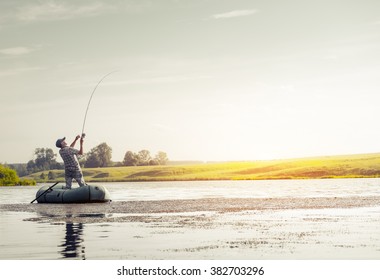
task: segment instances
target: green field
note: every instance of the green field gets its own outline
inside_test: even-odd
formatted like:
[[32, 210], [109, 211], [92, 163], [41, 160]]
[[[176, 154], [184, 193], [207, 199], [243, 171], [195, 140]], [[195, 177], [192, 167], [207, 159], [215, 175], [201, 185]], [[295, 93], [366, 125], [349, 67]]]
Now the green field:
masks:
[[[380, 177], [380, 154], [365, 154], [361, 155], [338, 156], [296, 159], [243, 162], [232, 162], [210, 163], [187, 165], [145, 166], [123, 167], [95, 168], [89, 168], [83, 169], [86, 182], [117, 182], [140, 181], [177, 181], [200, 180], [253, 180], [276, 179], [311, 179], [334, 178], [355, 178]], [[38, 182], [55, 181], [64, 181], [64, 170], [51, 170], [55, 179], [47, 180], [41, 180], [41, 172], [33, 174], [26, 178], [34, 179]], [[43, 173], [47, 179], [48, 170]]]

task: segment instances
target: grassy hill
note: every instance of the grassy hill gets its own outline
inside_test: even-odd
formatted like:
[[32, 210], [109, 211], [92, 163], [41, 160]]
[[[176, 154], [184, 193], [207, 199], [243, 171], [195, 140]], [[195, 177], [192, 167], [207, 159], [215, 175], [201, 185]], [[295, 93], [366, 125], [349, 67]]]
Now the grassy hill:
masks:
[[[353, 178], [380, 177], [380, 154], [364, 154], [362, 155], [334, 156], [324, 157], [294, 159], [262, 161], [209, 163], [185, 165], [151, 166], [121, 167], [97, 168], [90, 168], [82, 169], [87, 182], [159, 181], [192, 180], [253, 180], [276, 179], [305, 179], [328, 178]], [[51, 170], [52, 173], [55, 178], [49, 181], [64, 181], [64, 170]], [[48, 181], [46, 180], [41, 180], [41, 173], [47, 178], [48, 171], [30, 174], [28, 178], [33, 179], [39, 182]]]

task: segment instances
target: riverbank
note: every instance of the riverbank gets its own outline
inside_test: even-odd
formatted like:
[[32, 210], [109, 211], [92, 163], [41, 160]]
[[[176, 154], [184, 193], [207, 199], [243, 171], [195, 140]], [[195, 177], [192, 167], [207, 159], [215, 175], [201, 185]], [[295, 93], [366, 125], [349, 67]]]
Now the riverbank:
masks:
[[[84, 168], [83, 172], [86, 182], [128, 182], [151, 181], [186, 181], [209, 180], [267, 180], [290, 179], [315, 179], [338, 178], [376, 178], [380, 177], [380, 154], [365, 154], [361, 155], [334, 156], [309, 158], [278, 160], [257, 161], [247, 162], [226, 162], [185, 165], [112, 167], [100, 168]], [[64, 170], [50, 170], [36, 173], [26, 177], [41, 182], [49, 182], [64, 181]]]

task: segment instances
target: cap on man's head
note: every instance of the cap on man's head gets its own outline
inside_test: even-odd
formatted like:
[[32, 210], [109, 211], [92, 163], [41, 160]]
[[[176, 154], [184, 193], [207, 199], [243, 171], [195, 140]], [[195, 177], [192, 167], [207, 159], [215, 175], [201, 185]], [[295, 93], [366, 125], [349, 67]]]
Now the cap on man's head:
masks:
[[61, 148], [62, 148], [62, 143], [65, 139], [65, 137], [61, 138], [63, 139], [58, 139], [56, 142], [56, 147]]

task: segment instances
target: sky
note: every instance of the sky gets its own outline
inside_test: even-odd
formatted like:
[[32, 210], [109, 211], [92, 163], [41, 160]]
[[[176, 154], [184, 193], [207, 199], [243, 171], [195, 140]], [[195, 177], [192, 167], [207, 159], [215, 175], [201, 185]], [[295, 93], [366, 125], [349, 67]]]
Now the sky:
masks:
[[257, 160], [380, 152], [380, 131], [378, 125], [380, 117], [380, 0], [289, 0], [285, 1], [263, 0], [113, 0], [79, 0], [73, 1], [19, 0], [0, 2], [0, 163], [24, 163], [32, 159], [36, 148], [51, 148], [58, 153], [55, 143], [57, 139], [66, 136], [69, 143], [81, 132], [89, 99], [97, 83], [107, 74], [116, 70], [100, 83], [91, 100], [85, 125], [85, 152], [104, 142], [113, 148], [113, 161], [121, 161], [127, 151], [149, 150], [153, 156], [159, 151], [166, 152], [170, 160], [228, 161], [245, 160]]

